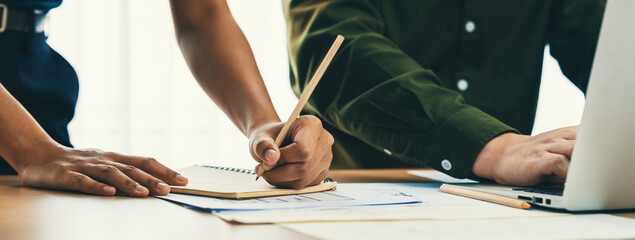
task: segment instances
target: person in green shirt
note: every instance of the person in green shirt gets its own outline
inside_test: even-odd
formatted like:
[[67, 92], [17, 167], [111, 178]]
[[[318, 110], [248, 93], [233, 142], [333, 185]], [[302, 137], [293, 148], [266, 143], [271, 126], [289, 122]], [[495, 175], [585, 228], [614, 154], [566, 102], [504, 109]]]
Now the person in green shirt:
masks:
[[558, 129], [535, 136], [530, 136], [536, 111], [544, 49], [547, 43], [565, 75], [582, 91], [586, 91], [605, 3], [597, 0], [511, 1], [502, 0], [484, 1], [330, 0], [283, 0], [283, 8], [287, 23], [292, 88], [299, 96], [316, 68], [328, 45], [340, 33], [346, 40], [303, 111], [318, 116], [335, 138], [332, 168], [431, 167], [458, 178], [490, 179], [502, 184], [532, 185], [547, 181], [565, 180], [578, 127]]

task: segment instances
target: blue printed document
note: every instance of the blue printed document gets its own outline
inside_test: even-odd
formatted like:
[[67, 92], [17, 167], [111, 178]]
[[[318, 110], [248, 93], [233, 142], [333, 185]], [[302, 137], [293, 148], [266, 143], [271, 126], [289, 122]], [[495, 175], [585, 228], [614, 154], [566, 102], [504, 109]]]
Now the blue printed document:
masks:
[[410, 195], [390, 185], [375, 185], [378, 187], [371, 187], [374, 185], [348, 184], [338, 184], [337, 190], [323, 192], [304, 194], [273, 197], [268, 197], [242, 200], [228, 199], [183, 194], [171, 193], [166, 196], [155, 196], [159, 198], [183, 204], [187, 207], [200, 209], [212, 212], [231, 211], [248, 211], [271, 210], [298, 209], [309, 209], [344, 208], [362, 206], [397, 205], [414, 204], [418, 204], [423, 203]]

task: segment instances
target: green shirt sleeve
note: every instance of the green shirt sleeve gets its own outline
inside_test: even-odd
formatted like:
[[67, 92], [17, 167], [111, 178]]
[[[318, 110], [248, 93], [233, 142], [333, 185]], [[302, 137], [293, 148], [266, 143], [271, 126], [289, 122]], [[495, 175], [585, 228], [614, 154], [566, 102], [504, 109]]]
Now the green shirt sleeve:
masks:
[[386, 150], [396, 159], [418, 166], [428, 166], [458, 178], [474, 177], [471, 172], [473, 162], [484, 145], [491, 139], [505, 132], [515, 132], [512, 128], [480, 110], [467, 104], [461, 94], [444, 87], [434, 72], [421, 66], [385, 36], [386, 31], [390, 31], [390, 26], [385, 26], [379, 11], [367, 1], [287, 1], [283, 4], [288, 23], [290, 64], [294, 91], [299, 95], [312, 76], [331, 43], [338, 34], [343, 35], [346, 39], [312, 96], [305, 110], [319, 116], [325, 123], [361, 140], [379, 151]]

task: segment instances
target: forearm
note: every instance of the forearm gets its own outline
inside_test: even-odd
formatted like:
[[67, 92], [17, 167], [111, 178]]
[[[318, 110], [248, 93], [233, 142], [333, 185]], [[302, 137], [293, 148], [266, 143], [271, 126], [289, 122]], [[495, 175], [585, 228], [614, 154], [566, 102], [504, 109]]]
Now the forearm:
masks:
[[84, 150], [67, 148], [54, 141], [18, 101], [0, 83], [0, 154], [17, 172], [23, 185], [42, 188], [69, 190], [99, 195], [113, 195], [118, 192], [127, 194], [131, 196], [143, 197], [149, 194], [164, 195], [169, 193], [170, 187], [166, 184], [179, 185], [186, 185], [188, 180], [184, 177], [162, 165], [154, 159], [148, 158], [129, 156], [92, 149]]
[[47, 149], [62, 147], [53, 140], [41, 127], [19, 102], [0, 84], [0, 155], [19, 173], [24, 165], [23, 159], [28, 159], [32, 156], [37, 155], [43, 152]]
[[182, 52], [191, 71], [200, 85], [208, 95], [228, 116], [241, 131], [247, 135], [255, 128], [267, 123], [280, 121], [276, 113], [259, 72], [249, 45], [241, 30], [233, 18], [225, 0], [183, 1], [172, 0], [171, 4], [177, 39]]

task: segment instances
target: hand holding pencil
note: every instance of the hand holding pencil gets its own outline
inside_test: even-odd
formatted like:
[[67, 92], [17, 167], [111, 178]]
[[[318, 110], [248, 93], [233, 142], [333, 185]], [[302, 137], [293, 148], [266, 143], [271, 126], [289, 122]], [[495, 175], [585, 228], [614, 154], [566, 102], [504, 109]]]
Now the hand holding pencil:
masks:
[[[258, 177], [262, 176], [270, 183], [277, 186], [300, 189], [310, 185], [320, 184], [328, 175], [328, 170], [332, 157], [331, 147], [334, 141], [332, 136], [323, 128], [319, 119], [314, 116], [298, 116], [332, 59], [344, 40], [343, 36], [338, 36], [301, 95], [299, 101], [288, 120], [284, 123], [273, 123], [263, 126], [250, 137], [251, 155], [261, 163], [256, 168]], [[286, 141], [290, 144], [281, 146]], [[274, 133], [277, 136], [273, 142]]]

